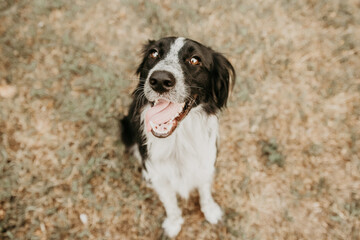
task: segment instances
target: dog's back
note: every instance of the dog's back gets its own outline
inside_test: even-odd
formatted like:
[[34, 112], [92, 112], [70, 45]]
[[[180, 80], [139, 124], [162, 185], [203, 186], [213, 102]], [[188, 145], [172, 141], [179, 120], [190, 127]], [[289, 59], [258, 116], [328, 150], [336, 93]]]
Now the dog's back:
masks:
[[136, 137], [135, 139], [136, 133], [134, 129], [133, 130], [133, 126], [131, 123], [131, 119], [129, 116], [125, 116], [119, 121], [119, 125], [121, 137], [121, 139], [127, 149], [131, 148], [136, 142]]

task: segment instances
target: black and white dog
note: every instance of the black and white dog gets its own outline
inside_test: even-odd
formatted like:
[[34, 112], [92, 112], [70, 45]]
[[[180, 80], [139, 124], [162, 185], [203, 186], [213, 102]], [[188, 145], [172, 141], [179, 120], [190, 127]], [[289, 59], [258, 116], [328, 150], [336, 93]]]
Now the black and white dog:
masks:
[[183, 221], [181, 211], [177, 204], [177, 194], [184, 198], [188, 197], [190, 191], [194, 189], [199, 190], [201, 209], [207, 220], [214, 225], [222, 218], [222, 211], [211, 195], [211, 188], [217, 153], [218, 127], [218, 113], [226, 104], [230, 92], [234, 84], [235, 76], [234, 68], [223, 55], [195, 41], [179, 37], [168, 37], [155, 41], [150, 41], [145, 45], [143, 50], [144, 58], [137, 70], [140, 77], [137, 87], [133, 93], [133, 100], [127, 116], [121, 120], [120, 125], [122, 129], [122, 139], [128, 149], [142, 162], [144, 178], [150, 183], [157, 193], [165, 208], [167, 216], [162, 226], [168, 236], [173, 237], [179, 233]]

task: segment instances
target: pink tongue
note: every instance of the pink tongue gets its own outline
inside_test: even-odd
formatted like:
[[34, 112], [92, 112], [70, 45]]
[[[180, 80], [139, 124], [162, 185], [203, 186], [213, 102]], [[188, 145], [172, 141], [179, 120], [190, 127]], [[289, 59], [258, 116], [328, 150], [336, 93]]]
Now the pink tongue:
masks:
[[160, 99], [158, 103], [147, 111], [145, 119], [146, 123], [147, 131], [151, 131], [151, 127], [150, 122], [151, 121], [156, 124], [161, 124], [166, 122], [170, 120], [177, 115], [177, 113], [181, 111], [182, 109], [182, 104], [176, 103], [171, 102], [163, 99]]

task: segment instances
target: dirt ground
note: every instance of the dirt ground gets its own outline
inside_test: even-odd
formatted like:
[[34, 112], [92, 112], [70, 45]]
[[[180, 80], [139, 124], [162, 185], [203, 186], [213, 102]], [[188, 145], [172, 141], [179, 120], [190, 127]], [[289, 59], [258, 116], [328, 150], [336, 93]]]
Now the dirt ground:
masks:
[[137, 162], [123, 154], [124, 147], [118, 139], [117, 118], [126, 112], [137, 78], [134, 73], [140, 61], [141, 45], [147, 40], [171, 35], [188, 37], [199, 41], [221, 52], [231, 60], [237, 72], [236, 86], [228, 107], [221, 116], [221, 144], [213, 190], [214, 196], [225, 212], [223, 221], [215, 226], [206, 222], [199, 208], [198, 196], [194, 193], [188, 201], [180, 201], [185, 222], [177, 239], [231, 239], [262, 240], [323, 239], [360, 240], [360, 2], [356, 0], [313, 0], [215, 1], [73, 0], [0, 0], [0, 239], [165, 239], [161, 225], [165, 212], [156, 194], [143, 183]]

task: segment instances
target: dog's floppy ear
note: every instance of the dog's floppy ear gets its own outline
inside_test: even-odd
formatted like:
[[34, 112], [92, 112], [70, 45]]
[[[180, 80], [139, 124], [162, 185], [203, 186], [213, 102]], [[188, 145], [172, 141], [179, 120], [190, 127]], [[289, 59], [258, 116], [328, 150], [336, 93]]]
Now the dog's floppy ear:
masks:
[[229, 61], [220, 53], [214, 52], [213, 55], [212, 78], [211, 88], [212, 92], [216, 105], [220, 108], [225, 107], [229, 96], [230, 96], [232, 90], [235, 83], [235, 79], [236, 75], [233, 67]]
[[151, 48], [151, 44], [152, 46], [155, 42], [155, 40], [148, 40], [148, 42], [143, 45], [142, 54], [143, 59], [139, 66], [138, 67], [136, 71], [137, 76], [138, 75], [141, 74], [141, 71], [144, 66], [146, 59], [148, 53], [150, 48]]

